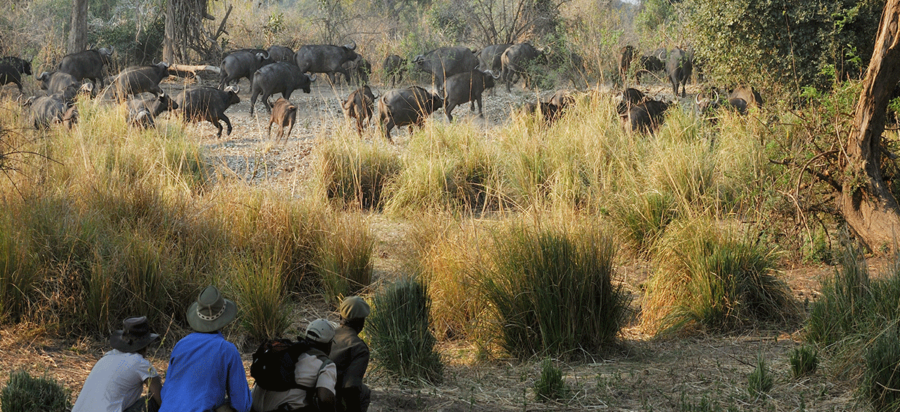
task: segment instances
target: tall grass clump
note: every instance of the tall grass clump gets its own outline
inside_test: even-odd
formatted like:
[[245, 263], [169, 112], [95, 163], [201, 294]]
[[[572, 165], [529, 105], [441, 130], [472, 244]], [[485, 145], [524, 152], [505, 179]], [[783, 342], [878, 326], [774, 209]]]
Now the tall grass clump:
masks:
[[329, 225], [323, 225], [323, 234], [319, 237], [320, 241], [316, 246], [313, 264], [323, 287], [324, 293], [327, 301], [337, 304], [343, 296], [357, 295], [369, 286], [372, 280], [373, 266], [373, 254], [375, 239], [369, 228], [368, 224], [363, 215], [352, 213], [344, 215], [332, 214]]
[[818, 352], [813, 346], [805, 345], [791, 351], [789, 357], [789, 361], [792, 377], [797, 378], [813, 374], [817, 370], [819, 361]]
[[628, 301], [621, 287], [613, 285], [615, 246], [612, 240], [594, 225], [557, 222], [544, 222], [538, 217], [535, 224], [519, 221], [495, 230], [485, 263], [477, 268], [481, 282], [482, 292], [491, 307], [496, 323], [495, 333], [500, 336], [501, 346], [513, 356], [523, 359], [539, 354], [571, 356], [581, 350], [594, 353], [613, 343], [626, 315]]
[[480, 264], [477, 250], [490, 236], [479, 236], [479, 228], [475, 223], [470, 221], [465, 224], [460, 224], [446, 216], [436, 215], [424, 219], [412, 229], [413, 249], [408, 265], [411, 270], [421, 274], [427, 282], [429, 294], [432, 302], [431, 321], [438, 339], [465, 339], [476, 338], [485, 321], [484, 315], [488, 305], [481, 295], [478, 286], [478, 277], [475, 269]]
[[654, 192], [636, 194], [632, 196], [625, 196], [622, 202], [615, 210], [616, 217], [624, 231], [626, 239], [633, 245], [635, 250], [641, 254], [650, 254], [658, 239], [662, 236], [667, 225], [673, 221], [678, 215], [677, 206], [673, 197], [665, 193]]
[[376, 211], [383, 206], [385, 187], [401, 170], [400, 158], [383, 145], [376, 142], [369, 142], [358, 139], [355, 135], [344, 134], [337, 138], [321, 141], [319, 147], [318, 166], [316, 170], [316, 181], [320, 192], [328, 199], [335, 201], [344, 206], [353, 206]]
[[786, 284], [775, 276], [775, 254], [763, 245], [749, 240], [709, 219], [681, 220], [671, 224], [652, 259], [656, 269], [647, 290], [642, 322], [645, 328], [660, 331], [685, 331], [697, 328], [710, 331], [731, 331], [765, 322], [783, 322], [795, 317], [797, 309]]
[[865, 397], [871, 402], [877, 411], [897, 411], [900, 407], [900, 336], [896, 322], [877, 336], [874, 342], [864, 355], [865, 367], [860, 390]]
[[0, 392], [0, 407], [5, 412], [65, 412], [70, 406], [70, 394], [61, 384], [46, 376], [42, 377], [33, 377], [25, 370], [11, 371], [7, 384]]
[[442, 379], [443, 365], [440, 355], [435, 349], [436, 340], [430, 329], [430, 302], [427, 287], [421, 280], [412, 278], [403, 278], [389, 285], [383, 290], [376, 293], [372, 300], [373, 310], [367, 321], [367, 332], [373, 352], [373, 358], [380, 367], [402, 380], [415, 382], [420, 380], [435, 383]]
[[12, 223], [13, 215], [0, 216], [0, 324], [9, 320], [14, 321], [26, 313], [33, 294], [41, 283], [41, 276], [35, 269], [35, 263], [28, 253], [31, 248], [28, 244], [30, 240], [26, 235], [17, 232], [17, 227]]
[[389, 197], [385, 209], [388, 214], [401, 215], [412, 215], [421, 211], [464, 213], [475, 213], [502, 208], [505, 202], [497, 156], [483, 140], [483, 136], [473, 130], [471, 125], [457, 123], [449, 125], [436, 125], [426, 128], [422, 134], [411, 140], [408, 151], [403, 155], [401, 172], [389, 186]]
[[755, 368], [748, 377], [748, 391], [751, 396], [760, 396], [770, 391], [774, 384], [774, 380], [762, 354], [758, 354], [757, 361]]
[[286, 277], [282, 270], [284, 255], [275, 253], [261, 256], [249, 256], [242, 259], [239, 254], [236, 258], [228, 277], [232, 282], [232, 287], [235, 292], [235, 299], [241, 313], [239, 317], [243, 328], [251, 338], [260, 341], [281, 336], [290, 325], [286, 283]]

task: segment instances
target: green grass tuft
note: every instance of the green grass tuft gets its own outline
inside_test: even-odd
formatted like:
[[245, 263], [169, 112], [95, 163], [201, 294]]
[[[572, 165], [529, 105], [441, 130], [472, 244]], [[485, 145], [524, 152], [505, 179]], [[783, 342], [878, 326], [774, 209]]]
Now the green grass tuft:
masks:
[[805, 345], [795, 349], [790, 352], [789, 362], [791, 370], [791, 374], [795, 379], [813, 374], [817, 370], [819, 361], [818, 356], [818, 352], [813, 346]]
[[427, 288], [419, 279], [405, 278], [394, 282], [375, 295], [372, 300], [373, 310], [368, 319], [366, 329], [377, 365], [402, 380], [414, 382], [423, 381], [435, 383], [442, 381], [443, 365], [440, 355], [435, 349], [436, 340], [430, 329], [430, 301]]
[[493, 310], [497, 323], [495, 333], [500, 333], [502, 346], [511, 354], [522, 360], [537, 354], [572, 355], [579, 349], [594, 353], [613, 343], [624, 321], [628, 301], [621, 287], [613, 285], [614, 272], [612, 266], [615, 250], [613, 242], [592, 225], [554, 224], [547, 222], [533, 226], [520, 222], [496, 231], [486, 264], [479, 268], [483, 293]]
[[756, 397], [764, 394], [770, 391], [774, 384], [774, 379], [761, 353], [757, 358], [757, 362], [755, 368], [748, 377], [748, 391], [750, 395]]
[[569, 389], [564, 380], [562, 371], [554, 365], [553, 361], [549, 358], [545, 358], [541, 363], [541, 373], [540, 378], [534, 383], [534, 390], [537, 400], [542, 401], [563, 399], [567, 397], [569, 393]]
[[25, 370], [12, 371], [6, 386], [0, 392], [0, 408], [5, 412], [63, 412], [70, 407], [70, 394], [61, 384], [48, 377], [33, 377]]

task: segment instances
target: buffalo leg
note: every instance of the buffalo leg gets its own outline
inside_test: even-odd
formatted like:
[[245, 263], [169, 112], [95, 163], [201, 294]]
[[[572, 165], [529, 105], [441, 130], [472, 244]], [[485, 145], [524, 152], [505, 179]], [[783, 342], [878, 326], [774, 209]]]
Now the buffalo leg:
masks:
[[455, 102], [450, 104], [448, 104], [445, 108], [445, 113], [448, 119], [448, 121], [453, 121], [452, 112], [452, 111], [456, 106]]

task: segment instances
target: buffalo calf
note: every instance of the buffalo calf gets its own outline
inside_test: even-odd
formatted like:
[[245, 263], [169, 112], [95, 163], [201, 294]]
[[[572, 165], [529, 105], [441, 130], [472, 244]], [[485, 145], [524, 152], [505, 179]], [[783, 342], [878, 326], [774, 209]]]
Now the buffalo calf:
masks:
[[364, 125], [368, 125], [369, 121], [372, 116], [375, 98], [369, 86], [366, 85], [352, 92], [348, 97], [346, 101], [342, 101], [342, 108], [346, 118], [355, 118], [358, 133], [361, 137]]
[[[271, 138], [271, 133], [272, 123], [281, 126], [277, 134], [276, 140], [280, 140], [284, 137], [286, 141], [289, 138], [296, 121], [297, 107], [288, 100], [282, 97], [277, 100], [272, 106], [271, 116], [268, 128], [267, 136]], [[287, 135], [285, 138], [284, 127], [288, 127]]]

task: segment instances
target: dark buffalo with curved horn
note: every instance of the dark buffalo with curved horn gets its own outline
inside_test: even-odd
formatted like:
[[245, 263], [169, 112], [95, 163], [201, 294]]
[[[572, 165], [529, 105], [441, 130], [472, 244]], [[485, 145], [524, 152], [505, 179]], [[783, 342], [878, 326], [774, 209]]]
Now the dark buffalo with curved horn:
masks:
[[391, 87], [394, 87], [397, 81], [402, 82], [403, 72], [407, 71], [407, 60], [397, 55], [387, 55], [383, 63], [382, 68], [385, 78], [390, 77], [391, 79]]
[[479, 64], [475, 53], [467, 47], [443, 47], [428, 52], [422, 55], [416, 56], [413, 62], [418, 70], [432, 74], [432, 78], [437, 89], [442, 91], [445, 79], [456, 74], [468, 72], [472, 70]]
[[518, 76], [524, 79], [526, 89], [532, 87], [532, 82], [531, 73], [538, 62], [545, 57], [548, 52], [547, 48], [537, 49], [529, 43], [519, 43], [511, 46], [505, 50], [501, 56], [502, 70], [501, 77], [505, 80], [507, 91], [511, 91], [511, 85], [518, 81]]
[[196, 122], [204, 120], [212, 123], [217, 127], [218, 131], [217, 137], [221, 137], [223, 128], [219, 122], [224, 121], [227, 126], [227, 134], [232, 133], [232, 126], [230, 120], [224, 113], [230, 106], [241, 102], [238, 95], [239, 89], [237, 86], [227, 86], [225, 90], [209, 87], [201, 87], [185, 90], [176, 97], [175, 101], [186, 120]]
[[94, 90], [97, 90], [97, 86], [98, 80], [100, 89], [105, 86], [105, 82], [103, 74], [103, 68], [110, 65], [112, 56], [114, 49], [101, 48], [97, 49], [88, 50], [64, 56], [58, 67], [59, 72], [71, 74], [70, 75], [80, 82], [85, 79], [90, 79], [94, 86]]
[[165, 111], [173, 111], [179, 108], [178, 104], [168, 95], [161, 93], [151, 98], [138, 98], [130, 100], [127, 104], [128, 110], [128, 116], [127, 120], [129, 124], [143, 128], [149, 128], [154, 126], [156, 118]]
[[342, 66], [350, 76], [345, 78], [348, 84], [358, 84], [363, 85], [369, 82], [369, 74], [371, 74], [371, 65], [365, 58], [359, 55], [354, 59], [343, 63]]
[[296, 65], [284, 62], [278, 62], [261, 68], [254, 73], [251, 88], [251, 97], [250, 114], [253, 114], [257, 97], [261, 94], [263, 103], [269, 113], [272, 109], [269, 102], [269, 97], [276, 93], [280, 93], [285, 99], [289, 99], [294, 90], [299, 89], [306, 93], [311, 93], [311, 84], [315, 79], [302, 71]]
[[129, 95], [135, 95], [145, 92], [149, 92], [158, 95], [163, 94], [163, 90], [159, 87], [159, 83], [169, 75], [168, 66], [164, 61], [153, 65], [132, 67], [127, 68], [116, 77], [114, 81], [117, 99], [123, 100]]
[[350, 44], [342, 46], [328, 45], [306, 45], [301, 47], [295, 54], [295, 60], [301, 72], [318, 73], [339, 73], [343, 74], [345, 78], [350, 78], [349, 74], [343, 65], [346, 62], [357, 58], [358, 54], [355, 52], [356, 46], [355, 42]]
[[656, 100], [645, 97], [641, 102], [632, 106], [628, 107], [626, 113], [620, 115], [624, 127], [628, 130], [641, 133], [648, 133], [653, 134], [664, 121], [665, 113], [669, 106], [666, 102]]
[[0, 86], [11, 83], [16, 84], [20, 92], [23, 93], [22, 80], [22, 76], [27, 75], [32, 75], [32, 69], [31, 62], [17, 57], [4, 57], [0, 59]]
[[669, 53], [668, 60], [666, 64], [666, 71], [673, 89], [673, 93], [677, 98], [679, 85], [681, 85], [682, 92], [681, 97], [686, 97], [686, 84], [690, 79], [693, 68], [691, 55], [683, 50], [676, 48]]
[[364, 86], [352, 92], [348, 97], [347, 100], [343, 101], [341, 106], [346, 118], [351, 118], [355, 119], [358, 133], [361, 137], [364, 125], [368, 125], [369, 121], [372, 116], [375, 97], [369, 86]]
[[427, 91], [416, 85], [405, 89], [389, 91], [379, 98], [379, 122], [385, 129], [385, 138], [392, 142], [390, 135], [391, 130], [396, 126], [409, 126], [409, 133], [413, 132], [413, 125], [423, 126], [425, 119], [438, 109], [443, 106], [443, 99], [438, 95]]
[[449, 121], [453, 121], [452, 112], [455, 107], [466, 102], [471, 102], [470, 108], [473, 112], [477, 102], [479, 115], [483, 117], [483, 112], [482, 95], [485, 90], [495, 86], [495, 80], [501, 76], [489, 70], [482, 71], [476, 68], [466, 73], [462, 73], [451, 76], [446, 81], [444, 91], [444, 106], [446, 115]]
[[261, 68], [273, 62], [266, 51], [254, 53], [247, 51], [235, 51], [226, 56], [223, 60], [221, 66], [221, 79], [218, 88], [223, 89], [227, 84], [236, 83], [242, 78], [245, 78], [252, 83], [252, 77], [255, 72]]

